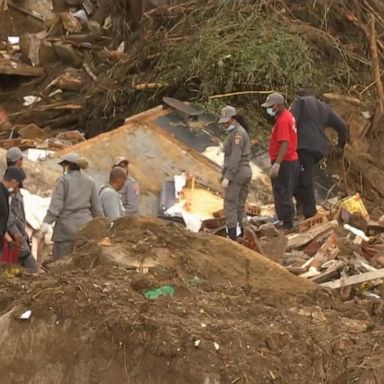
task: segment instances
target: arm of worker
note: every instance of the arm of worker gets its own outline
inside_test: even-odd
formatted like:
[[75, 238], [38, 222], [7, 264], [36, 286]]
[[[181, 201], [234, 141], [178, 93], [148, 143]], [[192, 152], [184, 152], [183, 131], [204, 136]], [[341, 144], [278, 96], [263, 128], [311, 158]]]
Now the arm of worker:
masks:
[[99, 196], [97, 190], [95, 183], [92, 190], [91, 199], [91, 213], [93, 217], [93, 218], [98, 217], [104, 217], [103, 210]]
[[65, 192], [64, 185], [64, 178], [60, 177], [57, 184], [56, 188], [52, 195], [51, 202], [46, 215], [43, 221], [44, 223], [48, 224], [52, 224], [56, 221], [60, 214], [63, 209], [64, 203], [64, 197]]
[[12, 210], [10, 208], [9, 215], [7, 226], [7, 230], [14, 238], [18, 238], [22, 237], [22, 235], [17, 225], [17, 219]]
[[288, 148], [288, 141], [281, 141], [278, 153], [278, 155], [271, 168], [270, 175], [271, 178], [277, 178], [279, 174], [281, 162], [282, 162], [284, 158]]
[[327, 127], [328, 126], [336, 130], [338, 135], [338, 146], [343, 149], [349, 137], [349, 131], [347, 126], [344, 120], [331, 110], [329, 114]]
[[109, 218], [114, 219], [121, 217], [122, 212], [121, 209], [122, 205], [119, 194], [111, 190], [104, 190], [101, 196], [101, 202], [103, 209], [105, 217]]
[[227, 178], [228, 182], [234, 180], [238, 170], [240, 161], [241, 159], [242, 151], [242, 147], [244, 140], [240, 133], [236, 133], [233, 138], [232, 140], [232, 144], [231, 155], [228, 164], [228, 166], [224, 175], [224, 180]]
[[283, 160], [285, 156], [288, 149], [288, 141], [281, 141], [280, 144], [278, 155], [275, 161], [275, 163], [280, 164]]
[[293, 129], [291, 120], [286, 119], [276, 123], [275, 127], [276, 133], [276, 139], [279, 144], [279, 148], [278, 155], [272, 166], [270, 173], [271, 178], [276, 178], [279, 174], [280, 166], [285, 157], [288, 148], [290, 137], [290, 131]]

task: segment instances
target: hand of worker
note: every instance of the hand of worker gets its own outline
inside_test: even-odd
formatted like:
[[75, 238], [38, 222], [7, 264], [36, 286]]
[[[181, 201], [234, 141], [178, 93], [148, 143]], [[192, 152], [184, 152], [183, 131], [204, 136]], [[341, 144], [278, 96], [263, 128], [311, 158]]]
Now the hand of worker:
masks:
[[8, 245], [9, 251], [13, 253], [14, 252], [15, 252], [18, 246], [15, 240], [12, 239], [12, 240], [8, 242]]
[[270, 177], [273, 178], [277, 178], [279, 173], [280, 168], [280, 164], [275, 162], [272, 166], [270, 172]]
[[15, 236], [14, 234], [14, 240], [17, 246], [21, 246], [20, 245], [22, 242], [23, 238], [20, 234], [16, 234]]
[[331, 149], [329, 155], [327, 156], [333, 158], [337, 159], [341, 159], [343, 156], [344, 150], [345, 149], [337, 146], [336, 146]]
[[223, 179], [221, 184], [224, 189], [225, 189], [227, 188], [229, 184], [229, 179], [227, 178], [225, 178]]
[[44, 222], [43, 221], [42, 227], [41, 225], [40, 232], [43, 234], [45, 234], [49, 232], [50, 226], [50, 225]]

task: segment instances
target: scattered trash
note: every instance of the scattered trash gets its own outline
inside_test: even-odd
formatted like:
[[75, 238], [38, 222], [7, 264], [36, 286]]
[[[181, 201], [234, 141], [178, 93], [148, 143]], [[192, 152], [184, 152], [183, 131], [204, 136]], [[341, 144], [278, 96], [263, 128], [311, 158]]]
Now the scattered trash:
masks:
[[104, 238], [98, 242], [98, 245], [103, 246], [108, 246], [108, 247], [112, 245], [111, 239], [108, 237], [106, 237]]
[[214, 347], [217, 352], [220, 348], [220, 345], [216, 342], [212, 343], [214, 344]]
[[201, 341], [202, 340], [197, 339], [199, 340], [195, 340], [194, 343], [194, 345], [196, 348], [200, 345]]
[[30, 95], [31, 96], [25, 96], [23, 97], [24, 103], [23, 101], [23, 106], [30, 106], [42, 100], [42, 98], [38, 96], [34, 96]]
[[28, 310], [24, 312], [20, 315], [20, 319], [23, 320], [27, 320], [31, 317], [32, 311], [30, 310]]
[[144, 296], [148, 299], [150, 299], [152, 300], [164, 295], [167, 296], [174, 296], [175, 291], [174, 287], [173, 287], [169, 285], [165, 285], [165, 286], [155, 289], [149, 290], [144, 292]]

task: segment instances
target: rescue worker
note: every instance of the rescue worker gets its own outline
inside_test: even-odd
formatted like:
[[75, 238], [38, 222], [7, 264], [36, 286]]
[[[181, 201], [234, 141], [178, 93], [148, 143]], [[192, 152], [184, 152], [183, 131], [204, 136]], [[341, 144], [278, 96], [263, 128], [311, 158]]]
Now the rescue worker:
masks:
[[9, 200], [11, 192], [19, 186], [23, 181], [25, 177], [24, 173], [18, 168], [13, 166], [8, 168], [5, 173], [3, 179], [0, 183], [0, 255], [2, 255], [2, 251], [4, 242], [4, 238], [7, 231], [7, 227], [9, 216]]
[[113, 167], [120, 167], [125, 169], [127, 173], [128, 178], [123, 188], [119, 191], [120, 193], [125, 215], [132, 216], [139, 214], [140, 194], [140, 188], [138, 183], [136, 180], [129, 176], [128, 168], [129, 162], [125, 157], [120, 156], [115, 159]]
[[23, 154], [20, 148], [16, 147], [11, 147], [13, 148], [8, 149], [6, 153], [6, 157], [7, 167], [14, 166], [18, 166], [16, 167], [22, 168], [23, 162]]
[[219, 123], [224, 125], [228, 135], [223, 147], [224, 155], [224, 164], [222, 172], [222, 186], [224, 190], [224, 207], [228, 237], [233, 240], [237, 240], [237, 227], [240, 226], [243, 233], [243, 226], [245, 205], [249, 190], [252, 174], [250, 164], [251, 148], [249, 136], [246, 130], [239, 122], [240, 118], [235, 108], [231, 106], [225, 106], [221, 111]]
[[59, 163], [63, 167], [64, 175], [59, 178], [57, 184], [55, 191], [53, 193], [51, 203], [43, 222], [41, 230], [43, 234], [47, 233], [49, 229], [49, 225], [55, 223], [52, 239], [54, 243], [53, 250], [53, 259], [56, 260], [72, 253], [74, 238], [78, 231], [95, 217], [103, 216], [100, 201], [97, 192], [96, 184], [92, 178], [81, 173], [81, 169], [86, 169], [88, 165], [87, 161], [79, 156], [77, 153], [70, 153], [65, 155]]
[[[22, 184], [25, 179], [25, 172], [20, 168], [16, 167], [22, 175], [23, 181], [16, 184], [11, 193], [10, 200], [9, 218], [7, 225], [7, 231], [11, 238], [11, 243], [16, 243], [20, 251], [19, 260], [18, 260], [22, 267], [26, 268], [30, 273], [38, 273], [37, 263], [31, 252], [31, 248], [30, 239], [26, 229], [27, 225], [24, 207], [24, 200], [21, 194], [20, 190], [23, 186]], [[14, 166], [7, 169], [15, 168]]]
[[305, 218], [313, 217], [317, 212], [314, 185], [314, 167], [326, 154], [328, 145], [328, 141], [324, 128], [329, 127], [335, 129], [338, 135], [338, 151], [335, 152], [341, 156], [348, 137], [348, 128], [345, 122], [335, 113], [331, 109], [329, 105], [317, 99], [313, 90], [309, 89], [303, 89], [298, 92], [298, 96], [294, 101], [291, 107], [291, 111], [296, 120], [298, 132], [298, 152], [300, 163], [298, 183], [295, 191], [295, 195], [297, 206], [297, 211], [302, 211]]
[[274, 118], [275, 122], [272, 131], [269, 144], [269, 154], [272, 166], [270, 173], [273, 190], [274, 200], [276, 213], [279, 220], [279, 227], [283, 229], [293, 229], [294, 209], [293, 196], [297, 180], [298, 168], [297, 139], [297, 131], [295, 119], [289, 110], [285, 108], [285, 101], [283, 96], [279, 93], [272, 93], [267, 98], [266, 102], [261, 106], [267, 109], [268, 115]]
[[126, 170], [120, 167], [113, 167], [110, 173], [109, 180], [107, 184], [101, 186], [99, 193], [101, 204], [103, 210], [104, 216], [109, 218], [114, 219], [124, 216], [125, 212], [122, 203], [120, 193], [119, 193], [126, 184], [127, 180], [127, 174]]

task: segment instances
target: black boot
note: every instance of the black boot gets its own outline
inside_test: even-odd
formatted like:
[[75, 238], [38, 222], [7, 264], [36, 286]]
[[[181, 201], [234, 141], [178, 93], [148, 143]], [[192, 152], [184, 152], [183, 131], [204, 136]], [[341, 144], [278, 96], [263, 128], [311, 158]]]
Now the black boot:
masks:
[[228, 236], [231, 240], [236, 241], [237, 239], [237, 227], [233, 227], [231, 228], [227, 228], [227, 232]]

